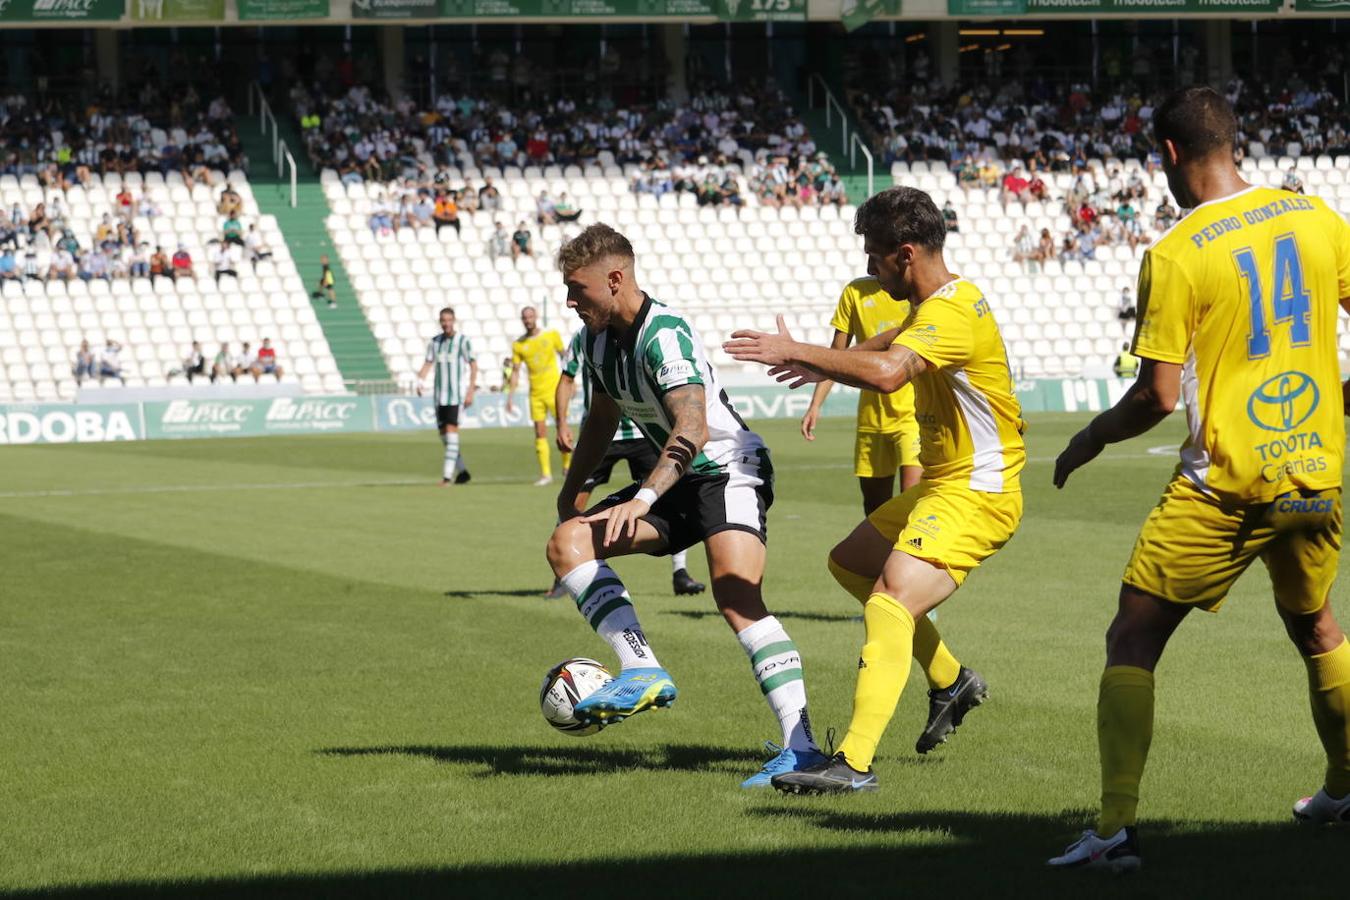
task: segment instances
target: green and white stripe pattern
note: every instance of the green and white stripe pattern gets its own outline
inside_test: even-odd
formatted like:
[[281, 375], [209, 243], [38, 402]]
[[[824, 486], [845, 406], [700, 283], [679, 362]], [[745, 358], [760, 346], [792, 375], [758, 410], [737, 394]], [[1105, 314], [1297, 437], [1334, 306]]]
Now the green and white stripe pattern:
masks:
[[647, 642], [628, 593], [618, 575], [604, 561], [588, 561], [562, 577], [562, 584], [575, 601], [579, 611], [599, 636], [608, 642], [618, 657], [622, 669], [659, 667], [659, 663]]
[[704, 386], [708, 440], [693, 462], [692, 471], [702, 474], [724, 474], [734, 467], [742, 471], [750, 470], [767, 481], [772, 474], [767, 449], [758, 434], [748, 429], [732, 405], [704, 353], [702, 341], [686, 318], [663, 304], [647, 296], [633, 327], [621, 337], [608, 330], [595, 334], [582, 330], [582, 352], [584, 363], [595, 379], [595, 387], [613, 398], [623, 412], [658, 450], [664, 447], [674, 426], [661, 401], [674, 388], [695, 384]]
[[782, 729], [783, 746], [799, 750], [815, 747], [811, 729], [801, 657], [795, 644], [775, 617], [769, 616], [752, 624], [737, 634], [737, 638], [750, 660], [754, 676]]
[[578, 609], [593, 629], [598, 631], [600, 626], [609, 615], [625, 607], [631, 607], [631, 600], [622, 582], [608, 566], [602, 563], [593, 580], [575, 596], [575, 601]]
[[[589, 368], [582, 364], [583, 345], [585, 332], [584, 326], [574, 334], [570, 341], [563, 360], [562, 374], [575, 379], [580, 373], [583, 410], [583, 421], [590, 408], [591, 402], [591, 374]], [[632, 421], [626, 416], [621, 418], [613, 438], [615, 442], [641, 439], [643, 435]]]
[[793, 682], [800, 682], [804, 678], [800, 655], [794, 642], [783, 633], [782, 639], [767, 643], [752, 653], [750, 657], [754, 674], [763, 694], [767, 696], [776, 690]]
[[439, 334], [430, 341], [425, 362], [434, 364], [435, 381], [433, 395], [437, 406], [457, 406], [462, 404], [467, 387], [468, 367], [474, 359], [471, 343], [465, 335], [458, 332], [451, 336]]

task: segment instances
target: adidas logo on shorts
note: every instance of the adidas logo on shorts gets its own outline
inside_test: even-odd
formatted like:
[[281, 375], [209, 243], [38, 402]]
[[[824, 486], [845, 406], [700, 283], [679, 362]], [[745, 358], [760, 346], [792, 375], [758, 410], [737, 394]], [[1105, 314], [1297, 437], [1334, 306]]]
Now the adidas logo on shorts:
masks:
[[922, 539], [918, 536], [907, 541], [908, 545], [916, 549], [922, 549]]

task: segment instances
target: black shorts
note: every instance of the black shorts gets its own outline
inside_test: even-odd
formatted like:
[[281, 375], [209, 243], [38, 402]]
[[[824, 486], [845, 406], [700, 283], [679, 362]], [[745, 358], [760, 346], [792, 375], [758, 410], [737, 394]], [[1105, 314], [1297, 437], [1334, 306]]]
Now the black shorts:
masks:
[[436, 405], [436, 416], [438, 428], [443, 428], [447, 426], [458, 426], [460, 406], [456, 404], [454, 405]]
[[[726, 474], [714, 475], [687, 474], [656, 502], [642, 520], [653, 526], [667, 545], [649, 555], [660, 556], [685, 550], [715, 534], [730, 530], [741, 530], [755, 535], [763, 542], [767, 541], [767, 510], [773, 503], [772, 471], [737, 463]], [[636, 483], [602, 500], [594, 509], [601, 509], [631, 500], [641, 486]]]
[[650, 442], [643, 438], [612, 442], [601, 462], [585, 481], [581, 490], [588, 493], [609, 481], [614, 466], [621, 461], [626, 461], [633, 481], [640, 484], [655, 467], [658, 460], [657, 450]]
[[1129, 308], [1118, 311], [1118, 318], [1121, 322], [1132, 320], [1136, 318], [1136, 310], [1133, 308]]

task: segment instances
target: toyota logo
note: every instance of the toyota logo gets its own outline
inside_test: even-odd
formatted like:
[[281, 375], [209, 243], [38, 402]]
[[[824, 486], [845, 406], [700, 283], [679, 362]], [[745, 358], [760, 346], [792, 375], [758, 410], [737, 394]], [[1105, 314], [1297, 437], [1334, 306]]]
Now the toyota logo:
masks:
[[1313, 379], [1304, 372], [1288, 371], [1271, 378], [1259, 386], [1250, 396], [1247, 409], [1250, 420], [1262, 429], [1277, 432], [1288, 432], [1306, 421], [1317, 408], [1321, 395]]

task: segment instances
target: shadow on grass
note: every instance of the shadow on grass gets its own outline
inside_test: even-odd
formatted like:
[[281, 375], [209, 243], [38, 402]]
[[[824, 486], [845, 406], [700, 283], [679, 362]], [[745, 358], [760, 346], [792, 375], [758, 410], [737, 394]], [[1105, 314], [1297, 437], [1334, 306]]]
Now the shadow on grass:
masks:
[[[950, 813], [871, 814], [838, 810], [839, 799], [764, 798], [775, 806], [751, 808], [769, 828], [788, 819], [859, 840], [863, 846], [821, 847], [789, 828], [776, 848], [752, 853], [665, 856], [594, 861], [549, 860], [532, 863], [413, 869], [375, 869], [322, 874], [100, 884], [0, 896], [228, 898], [483, 897], [685, 898], [698, 897], [854, 897], [872, 900], [881, 896], [1027, 898], [1206, 898], [1343, 897], [1348, 834], [1269, 823], [1149, 823], [1142, 837], [1145, 868], [1124, 879], [1090, 871], [1048, 871], [1043, 861], [1073, 839], [1072, 822], [1079, 813], [1044, 816]], [[679, 800], [672, 796], [671, 815], [679, 815]], [[604, 811], [599, 800], [592, 814]]]
[[443, 596], [455, 599], [468, 599], [492, 597], [531, 597], [546, 600], [547, 587], [543, 588], [537, 586], [530, 588], [516, 589], [449, 590], [444, 592]]
[[[863, 618], [859, 616], [841, 613], [836, 614], [824, 613], [781, 611], [771, 611], [776, 618], [781, 619], [822, 622], [861, 622]], [[716, 610], [662, 610], [661, 615], [678, 616], [695, 620], [707, 618], [722, 619], [722, 614]]]
[[326, 755], [350, 757], [391, 755], [429, 758], [441, 763], [484, 766], [483, 776], [591, 775], [640, 769], [706, 772], [722, 770], [747, 773], [766, 759], [764, 752], [703, 745], [682, 745], [678, 744], [640, 749], [573, 746], [543, 747], [518, 747], [483, 745], [428, 745], [325, 748], [316, 752]]

